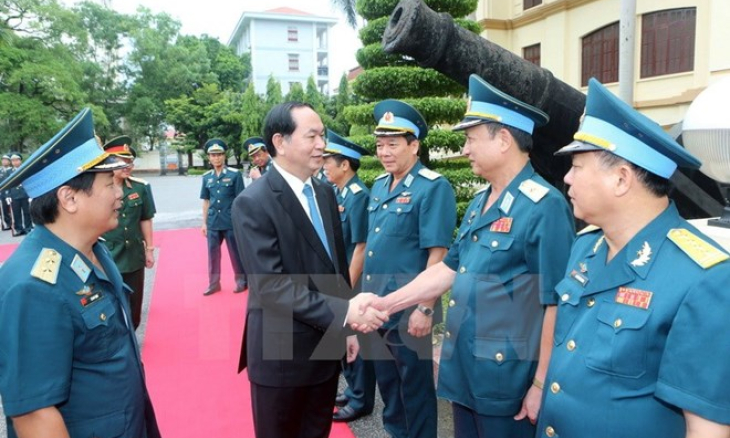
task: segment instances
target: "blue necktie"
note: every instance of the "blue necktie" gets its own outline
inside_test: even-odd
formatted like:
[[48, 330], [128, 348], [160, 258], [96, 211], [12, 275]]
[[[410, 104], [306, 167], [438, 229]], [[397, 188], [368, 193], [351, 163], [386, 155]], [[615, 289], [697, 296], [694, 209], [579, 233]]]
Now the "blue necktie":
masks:
[[303, 192], [307, 200], [310, 212], [312, 223], [331, 260], [331, 255], [326, 235], [321, 217], [315, 202], [312, 187], [308, 184], [304, 184]]

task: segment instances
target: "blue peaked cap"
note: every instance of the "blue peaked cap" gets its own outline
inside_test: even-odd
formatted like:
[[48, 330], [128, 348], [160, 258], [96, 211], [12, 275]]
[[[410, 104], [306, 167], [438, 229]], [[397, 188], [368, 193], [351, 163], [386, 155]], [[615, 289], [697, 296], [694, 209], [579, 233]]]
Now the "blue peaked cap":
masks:
[[204, 147], [207, 154], [214, 153], [223, 153], [227, 150], [227, 146], [223, 140], [217, 139], [211, 139], [206, 142]]
[[324, 156], [341, 155], [359, 161], [362, 156], [371, 154], [366, 149], [352, 142], [347, 140], [333, 131], [331, 130], [327, 130], [326, 139], [327, 139], [327, 143]]
[[253, 155], [262, 149], [267, 150], [265, 143], [263, 138], [259, 137], [250, 137], [243, 143], [243, 147], [247, 150], [249, 156]]
[[518, 129], [532, 135], [535, 126], [544, 126], [549, 120], [549, 116], [537, 108], [527, 104], [501, 91], [475, 74], [471, 74], [469, 80], [469, 99], [466, 112], [463, 120], [451, 129], [455, 131], [460, 131], [484, 123], [497, 122]]
[[613, 94], [595, 78], [591, 78], [589, 82], [585, 114], [578, 131], [574, 136], [574, 142], [558, 150], [554, 155], [564, 155], [578, 152], [602, 150], [608, 151], [654, 174], [666, 179], [670, 178], [678, 166], [694, 169], [701, 167], [701, 162], [680, 145], [655, 122], [637, 111]]
[[128, 167], [128, 164], [112, 156], [104, 151], [94, 135], [93, 120], [90, 108], [85, 108], [54, 136], [37, 150], [15, 171], [0, 183], [0, 191], [22, 184], [29, 197], [35, 198], [52, 191], [83, 172], [103, 172]]
[[407, 103], [397, 100], [391, 99], [387, 99], [376, 104], [374, 108], [374, 118], [378, 122], [374, 133], [375, 136], [400, 136], [408, 134], [413, 134], [420, 140], [426, 137], [428, 130], [428, 126], [424, 118], [417, 110]]

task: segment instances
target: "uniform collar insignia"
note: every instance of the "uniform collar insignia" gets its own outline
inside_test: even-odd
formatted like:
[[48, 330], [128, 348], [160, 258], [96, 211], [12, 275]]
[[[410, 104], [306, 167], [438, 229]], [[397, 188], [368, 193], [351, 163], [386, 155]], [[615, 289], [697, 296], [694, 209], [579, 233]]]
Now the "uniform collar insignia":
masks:
[[410, 187], [414, 179], [413, 175], [409, 173], [404, 182], [404, 186], [406, 187]]
[[73, 259], [71, 263], [71, 268], [81, 280], [85, 284], [91, 272], [91, 270], [88, 265], [84, 262], [78, 254], [76, 254]]
[[597, 253], [597, 252], [603, 243], [605, 239], [605, 235], [602, 235], [595, 244], [593, 248], [593, 254]]
[[645, 241], [641, 249], [637, 253], [637, 258], [630, 262], [631, 265], [635, 267], [641, 267], [646, 265], [650, 260], [652, 253], [651, 247], [650, 247], [649, 243]]
[[508, 191], [504, 195], [503, 199], [499, 207], [500, 210], [504, 212], [504, 214], [508, 215], [511, 209], [514, 199], [515, 199], [513, 195]]

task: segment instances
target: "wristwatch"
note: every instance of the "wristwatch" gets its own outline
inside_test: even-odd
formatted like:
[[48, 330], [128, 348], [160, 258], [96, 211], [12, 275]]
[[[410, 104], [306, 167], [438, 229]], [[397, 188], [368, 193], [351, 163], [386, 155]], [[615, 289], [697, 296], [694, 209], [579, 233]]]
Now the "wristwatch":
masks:
[[434, 312], [435, 311], [431, 308], [420, 304], [417, 306], [417, 310], [421, 312], [425, 315], [428, 316], [432, 316]]

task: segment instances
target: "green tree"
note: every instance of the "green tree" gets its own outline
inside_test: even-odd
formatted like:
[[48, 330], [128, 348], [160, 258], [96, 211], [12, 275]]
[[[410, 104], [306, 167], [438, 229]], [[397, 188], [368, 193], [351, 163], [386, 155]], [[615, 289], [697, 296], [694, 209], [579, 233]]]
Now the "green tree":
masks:
[[274, 78], [273, 74], [269, 76], [266, 88], [266, 96], [265, 100], [266, 106], [266, 111], [270, 110], [274, 106], [278, 104], [283, 102], [283, 98], [281, 86], [280, 82]]

